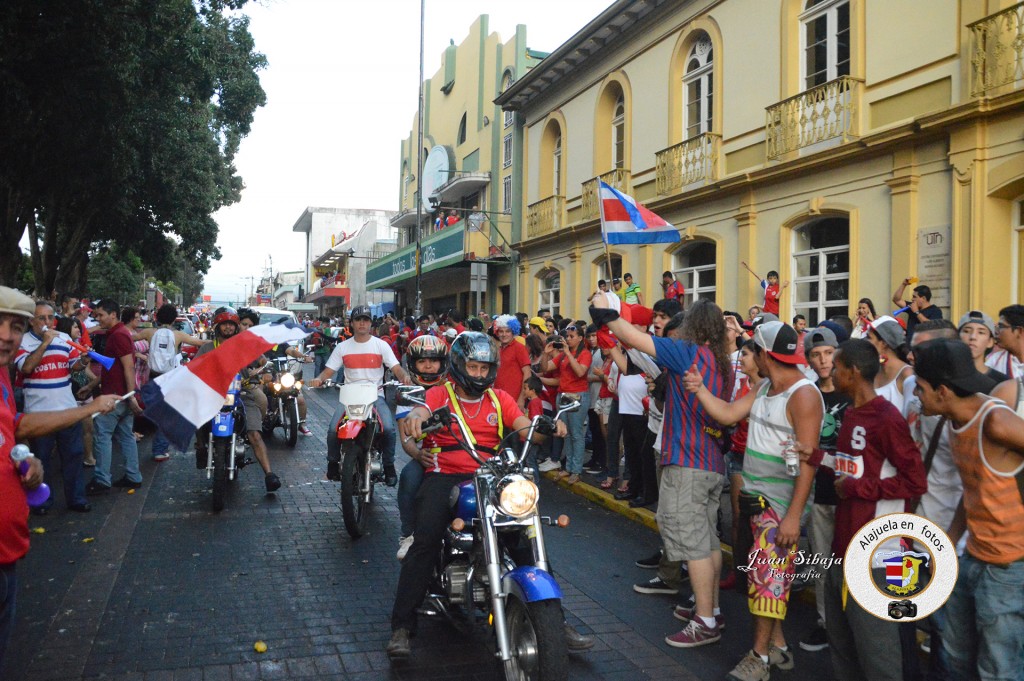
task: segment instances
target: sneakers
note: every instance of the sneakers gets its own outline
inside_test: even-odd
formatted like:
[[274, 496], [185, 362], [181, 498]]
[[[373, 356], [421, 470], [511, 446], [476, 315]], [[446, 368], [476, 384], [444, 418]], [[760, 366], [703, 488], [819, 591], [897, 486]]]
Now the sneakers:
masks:
[[592, 474], [596, 474], [604, 472], [604, 468], [600, 465], [592, 462], [589, 462], [582, 467], [584, 471]]
[[85, 494], [88, 496], [95, 496], [108, 494], [110, 491], [110, 486], [104, 485], [93, 480], [88, 483], [85, 488]]
[[541, 472], [546, 472], [554, 470], [558, 470], [560, 467], [560, 462], [549, 459], [542, 462], [538, 465], [538, 470]]
[[411, 652], [410, 641], [410, 632], [406, 629], [402, 628], [394, 631], [390, 640], [386, 647], [386, 653], [391, 660], [404, 660], [408, 658]]
[[307, 426], [304, 422], [299, 424], [298, 429], [299, 433], [305, 436], [312, 436], [313, 434], [311, 430]]
[[[673, 616], [677, 619], [685, 623], [693, 620], [695, 616], [695, 605], [691, 603], [690, 605], [676, 605], [673, 611]], [[716, 622], [716, 626], [719, 631], [724, 630], [725, 624], [724, 615], [720, 613], [714, 616]]]
[[717, 642], [721, 639], [721, 635], [719, 627], [709, 628], [697, 620], [690, 620], [686, 627], [681, 631], [665, 638], [665, 642], [672, 647], [683, 648], [689, 648], [702, 646]]
[[770, 665], [764, 662], [757, 653], [751, 650], [737, 665], [728, 675], [726, 678], [732, 681], [770, 681]]
[[414, 542], [414, 535], [400, 537], [399, 546], [396, 556], [399, 561], [402, 561], [410, 548]]
[[673, 595], [678, 594], [678, 589], [671, 587], [659, 577], [655, 577], [648, 581], [638, 583], [634, 585], [634, 591], [644, 594], [664, 594]]
[[265, 486], [268, 493], [278, 490], [282, 485], [280, 478], [275, 473], [271, 472], [266, 474], [265, 479]]
[[800, 641], [799, 645], [802, 650], [813, 652], [822, 650], [828, 648], [829, 644], [826, 629], [819, 625]]
[[112, 486], [114, 487], [132, 489], [140, 489], [142, 486], [142, 481], [135, 482], [128, 479], [126, 475], [120, 479], [114, 482]]
[[170, 454], [165, 452], [166, 453], [154, 455], [151, 459], [156, 462], [161, 462], [166, 461], [170, 459]]
[[645, 569], [657, 569], [659, 566], [662, 554], [662, 550], [658, 549], [653, 555], [646, 558], [640, 559], [635, 562], [635, 566]]
[[383, 468], [386, 487], [395, 487], [398, 482], [398, 477], [395, 466], [393, 465], [384, 465]]
[[327, 479], [334, 481], [341, 481], [341, 473], [340, 462], [330, 461], [329, 460], [327, 468]]
[[792, 654], [789, 650], [784, 651], [772, 644], [769, 654], [769, 667], [775, 667], [784, 671], [792, 670], [794, 667], [794, 659]]

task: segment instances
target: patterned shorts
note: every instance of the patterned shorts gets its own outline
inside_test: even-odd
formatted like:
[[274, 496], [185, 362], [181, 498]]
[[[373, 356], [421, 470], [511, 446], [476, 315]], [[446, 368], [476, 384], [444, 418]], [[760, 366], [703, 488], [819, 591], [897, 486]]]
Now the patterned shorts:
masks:
[[748, 564], [739, 568], [747, 572], [748, 590], [748, 604], [751, 614], [783, 620], [786, 616], [790, 591], [795, 573], [793, 558], [796, 554], [797, 545], [779, 546], [775, 543], [775, 537], [781, 520], [774, 508], [768, 508], [764, 512], [749, 518], [754, 541], [748, 559]]

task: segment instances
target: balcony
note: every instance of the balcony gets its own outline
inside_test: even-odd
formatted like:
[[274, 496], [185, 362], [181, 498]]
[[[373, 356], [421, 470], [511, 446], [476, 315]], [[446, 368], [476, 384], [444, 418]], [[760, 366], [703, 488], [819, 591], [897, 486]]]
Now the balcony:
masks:
[[703, 133], [656, 153], [656, 186], [658, 194], [666, 195], [699, 182], [710, 183], [718, 180], [718, 161], [720, 153], [721, 135], [714, 133]]
[[582, 184], [582, 219], [586, 220], [596, 218], [600, 216], [599, 184], [602, 181], [625, 194], [632, 194], [631, 179], [631, 170], [619, 168], [605, 173], [583, 183]]
[[565, 226], [565, 196], [552, 196], [528, 206], [527, 217], [527, 240], [555, 232]]
[[1019, 86], [1024, 79], [1024, 1], [1014, 6], [968, 25], [973, 35], [971, 60], [972, 68], [972, 79], [971, 90], [972, 96], [982, 96], [1001, 86], [1017, 83]]
[[780, 160], [783, 156], [796, 151], [816, 152], [825, 147], [847, 142], [857, 137], [859, 131], [858, 120], [862, 81], [848, 76], [843, 76], [810, 89], [767, 108], [766, 139], [766, 155], [768, 160]]

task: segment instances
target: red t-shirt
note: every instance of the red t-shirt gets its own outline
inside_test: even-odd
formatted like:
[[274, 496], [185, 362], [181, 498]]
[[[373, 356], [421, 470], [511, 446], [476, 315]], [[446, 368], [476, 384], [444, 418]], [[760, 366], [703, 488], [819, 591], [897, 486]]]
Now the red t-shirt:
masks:
[[524, 378], [522, 368], [530, 366], [529, 354], [524, 345], [514, 341], [500, 348], [500, 361], [497, 375], [493, 388], [507, 391], [517, 402], [520, 395]]
[[0, 367], [0, 430], [0, 564], [6, 564], [15, 562], [23, 557], [29, 548], [28, 511], [25, 493], [21, 485], [20, 476], [14, 463], [10, 457], [11, 450], [16, 443], [15, 438], [17, 415], [13, 392], [7, 367]]
[[682, 299], [685, 295], [685, 287], [677, 279], [665, 289], [665, 299]]
[[110, 394], [122, 395], [127, 392], [125, 373], [120, 358], [124, 356], [134, 356], [134, 345], [132, 340], [131, 333], [123, 323], [119, 322], [106, 333], [107, 338], [103, 353], [106, 357], [113, 357], [115, 361], [109, 371], [103, 369], [102, 374], [100, 395]]
[[[458, 401], [461, 412], [476, 441], [477, 447], [496, 448], [500, 442], [497, 427], [498, 419], [496, 409], [489, 395], [485, 393], [478, 402]], [[441, 429], [432, 435], [437, 446], [452, 451], [443, 451], [438, 454], [438, 465], [440, 473], [474, 473], [479, 465], [463, 450], [459, 447], [454, 438], [447, 430]], [[504, 434], [508, 434], [513, 428], [513, 423], [523, 415], [514, 399], [503, 390], [493, 390], [499, 401], [504, 427]], [[443, 384], [429, 389], [425, 395], [426, 406], [432, 411], [447, 405], [452, 412], [456, 413], [455, 405], [452, 406], [449, 392]], [[478, 448], [478, 452], [485, 460], [491, 456]], [[457, 430], [458, 426], [453, 424], [453, 428]]]
[[780, 286], [777, 284], [772, 285], [764, 281], [762, 285], [764, 289], [764, 303], [762, 307], [762, 312], [773, 314], [777, 316], [779, 312]]
[[531, 420], [537, 416], [543, 415], [543, 402], [538, 396], [529, 400], [527, 404], [528, 416]]
[[[589, 391], [589, 384], [586, 371], [582, 376], [577, 376], [572, 367], [572, 363], [568, 360], [564, 354], [559, 354], [552, 362], [558, 367], [559, 377], [559, 393], [581, 393]], [[576, 357], [576, 361], [584, 367], [589, 367], [591, 363], [591, 354], [589, 350], [585, 349]]]

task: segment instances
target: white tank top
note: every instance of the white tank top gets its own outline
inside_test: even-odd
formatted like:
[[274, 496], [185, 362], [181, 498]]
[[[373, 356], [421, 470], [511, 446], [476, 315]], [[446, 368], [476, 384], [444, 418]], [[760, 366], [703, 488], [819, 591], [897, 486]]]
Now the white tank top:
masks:
[[899, 387], [898, 383], [900, 378], [908, 369], [912, 370], [912, 366], [908, 365], [902, 369], [892, 381], [880, 387], [875, 388], [876, 394], [892, 404], [903, 414], [904, 408], [905, 401], [903, 392]]

